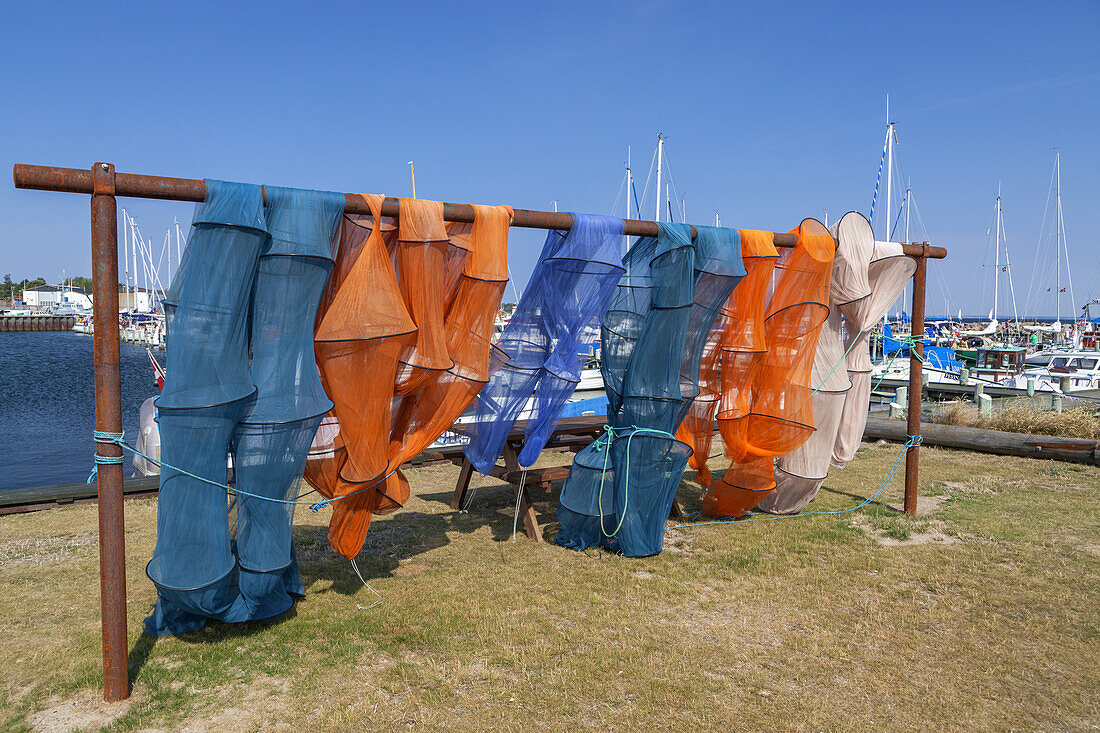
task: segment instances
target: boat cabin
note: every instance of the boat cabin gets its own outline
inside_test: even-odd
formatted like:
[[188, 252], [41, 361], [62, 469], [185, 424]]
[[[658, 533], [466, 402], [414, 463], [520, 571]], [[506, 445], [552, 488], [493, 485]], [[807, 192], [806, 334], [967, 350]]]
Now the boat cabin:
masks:
[[1024, 347], [1005, 346], [977, 348], [976, 352], [975, 365], [971, 370], [975, 377], [990, 379], [996, 381], [1021, 374], [1024, 369], [1026, 351]]
[[1092, 355], [1087, 355], [1075, 353], [1053, 356], [1047, 368], [1052, 373], [1061, 373], [1066, 374], [1075, 372], [1079, 370], [1096, 370], [1100, 364], [1100, 354]]

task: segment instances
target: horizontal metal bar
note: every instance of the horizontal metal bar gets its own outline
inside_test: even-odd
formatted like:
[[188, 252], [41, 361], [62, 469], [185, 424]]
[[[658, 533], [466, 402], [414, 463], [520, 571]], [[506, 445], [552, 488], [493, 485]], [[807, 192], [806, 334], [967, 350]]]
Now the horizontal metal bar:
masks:
[[[199, 202], [205, 200], [206, 188], [204, 180], [121, 173], [115, 173], [116, 196]], [[16, 188], [92, 194], [92, 176], [89, 170], [20, 164], [14, 164], [13, 178]], [[519, 209], [513, 209], [512, 227], [568, 230], [573, 223], [569, 213]], [[656, 236], [659, 230], [656, 221], [624, 220], [624, 234], [631, 236]], [[444, 218], [449, 221], [473, 222], [474, 208], [468, 204], [444, 203]], [[948, 255], [944, 248], [917, 244], [903, 244], [904, 253], [911, 256], [943, 259]], [[353, 214], [370, 214], [366, 199], [362, 194], [345, 193], [345, 212]], [[773, 243], [780, 247], [794, 247], [797, 243], [797, 235], [786, 233], [774, 233]], [[397, 216], [399, 203], [397, 198], [385, 198], [381, 212], [387, 216]]]

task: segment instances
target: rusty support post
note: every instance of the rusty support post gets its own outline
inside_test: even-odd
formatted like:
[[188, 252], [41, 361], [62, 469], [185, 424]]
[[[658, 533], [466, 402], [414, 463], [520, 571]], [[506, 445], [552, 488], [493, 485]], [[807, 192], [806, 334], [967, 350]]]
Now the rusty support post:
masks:
[[[122, 432], [119, 327], [117, 222], [114, 167], [110, 163], [97, 163], [92, 167], [91, 230], [94, 336], [95, 427], [97, 431], [118, 434]], [[97, 464], [103, 670], [104, 676], [104, 699], [110, 702], [129, 698], [128, 648], [126, 594], [122, 463]], [[122, 449], [116, 444], [97, 442], [97, 456], [119, 459], [122, 455]]]
[[[926, 251], [916, 258], [917, 265], [913, 277], [913, 289], [909, 378], [910, 378], [907, 423], [907, 434], [911, 437], [920, 436], [920, 429], [923, 383], [924, 328], [927, 263], [927, 242], [921, 248]], [[904, 507], [906, 513], [915, 516], [917, 509], [919, 462], [919, 447], [914, 446], [907, 449], [906, 460]]]

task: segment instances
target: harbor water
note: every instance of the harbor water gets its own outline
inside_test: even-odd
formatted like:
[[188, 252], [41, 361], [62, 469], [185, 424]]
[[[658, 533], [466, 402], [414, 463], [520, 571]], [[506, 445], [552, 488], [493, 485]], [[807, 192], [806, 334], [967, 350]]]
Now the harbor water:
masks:
[[[68, 332], [11, 332], [0, 335], [0, 490], [81, 482], [87, 479], [93, 465], [94, 441], [93, 338], [89, 336]], [[158, 392], [151, 366], [144, 346], [122, 342], [120, 353], [123, 427], [130, 443], [138, 433], [139, 409], [142, 402]], [[126, 453], [125, 476], [132, 474], [131, 456]], [[163, 362], [163, 351], [153, 351], [159, 361]]]

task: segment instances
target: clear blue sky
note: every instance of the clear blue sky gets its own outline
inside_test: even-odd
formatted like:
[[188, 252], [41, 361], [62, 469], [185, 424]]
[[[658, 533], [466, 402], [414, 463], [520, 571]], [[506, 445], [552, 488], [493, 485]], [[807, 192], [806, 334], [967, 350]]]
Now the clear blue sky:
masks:
[[[929, 310], [941, 313], [945, 292], [951, 309], [983, 314], [989, 307], [986, 233], [1000, 180], [1020, 306], [1028, 288], [1056, 146], [1063, 154], [1064, 207], [1077, 300], [1100, 296], [1100, 242], [1091, 219], [1100, 191], [1100, 6], [1095, 2], [675, 3], [649, 0], [629, 3], [558, 2], [546, 3], [2, 3], [0, 30], [0, 161], [82, 167], [107, 159], [123, 171], [410, 195], [408, 160], [415, 160], [418, 194], [425, 198], [543, 208], [608, 213], [620, 183], [628, 144], [639, 176], [645, 178], [657, 131], [664, 132], [675, 184], [686, 196], [690, 221], [709, 223], [718, 209], [725, 225], [788, 231], [804, 218], [868, 210], [883, 142], [887, 91], [904, 167], [929, 238], [952, 252], [947, 262], [935, 263]], [[90, 273], [87, 196], [17, 191], [9, 183], [0, 187], [0, 271], [14, 277]], [[174, 215], [189, 223], [192, 205], [123, 200], [147, 237], [159, 243]], [[511, 265], [521, 286], [526, 279], [542, 234], [514, 232]]]

